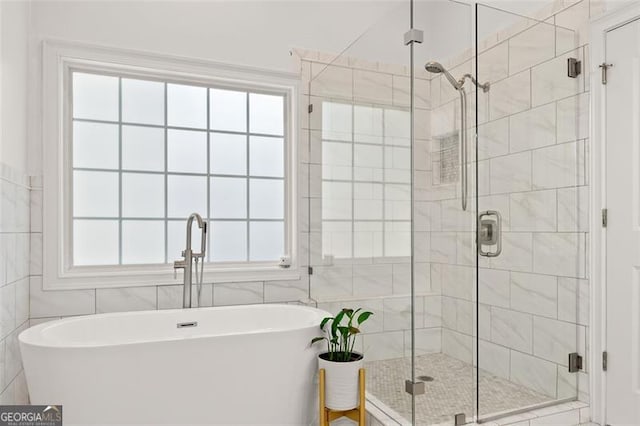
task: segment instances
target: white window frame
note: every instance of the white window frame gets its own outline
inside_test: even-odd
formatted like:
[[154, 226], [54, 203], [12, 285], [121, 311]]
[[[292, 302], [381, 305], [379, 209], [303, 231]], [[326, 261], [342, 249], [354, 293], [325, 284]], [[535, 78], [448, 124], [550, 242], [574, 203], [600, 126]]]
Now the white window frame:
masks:
[[299, 89], [299, 75], [281, 72], [104, 47], [90, 46], [72, 42], [44, 41], [42, 53], [42, 124], [43, 170], [43, 289], [48, 290], [79, 289], [176, 284], [182, 283], [182, 273], [175, 277], [173, 265], [134, 265], [72, 266], [71, 155], [71, 102], [70, 79], [72, 71], [87, 71], [136, 77], [166, 80], [179, 83], [241, 88], [248, 90], [279, 92], [285, 96], [285, 218], [285, 250], [289, 267], [284, 268], [277, 262], [205, 263], [204, 282], [228, 282], [299, 279], [297, 201], [297, 105]]

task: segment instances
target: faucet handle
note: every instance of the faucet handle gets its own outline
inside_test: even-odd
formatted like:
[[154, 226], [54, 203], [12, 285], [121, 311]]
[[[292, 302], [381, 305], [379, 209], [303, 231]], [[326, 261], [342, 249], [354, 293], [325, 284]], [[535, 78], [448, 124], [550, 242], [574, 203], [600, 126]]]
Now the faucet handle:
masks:
[[177, 269], [184, 269], [185, 267], [185, 262], [182, 260], [176, 260], [175, 262], [174, 260], [174, 265], [173, 269], [174, 275], [174, 280], [177, 279]]

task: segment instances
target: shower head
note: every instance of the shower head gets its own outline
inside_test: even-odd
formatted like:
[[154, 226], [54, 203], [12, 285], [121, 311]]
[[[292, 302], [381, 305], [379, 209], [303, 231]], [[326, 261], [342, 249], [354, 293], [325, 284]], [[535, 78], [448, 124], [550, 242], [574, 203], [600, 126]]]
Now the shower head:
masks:
[[443, 74], [456, 90], [460, 90], [462, 86], [462, 83], [458, 81], [445, 69], [443, 65], [438, 62], [430, 61], [425, 64], [425, 68], [428, 72], [436, 74], [444, 73]]
[[444, 71], [444, 67], [439, 63], [434, 61], [430, 61], [425, 64], [425, 69], [428, 71], [432, 73], [441, 73]]

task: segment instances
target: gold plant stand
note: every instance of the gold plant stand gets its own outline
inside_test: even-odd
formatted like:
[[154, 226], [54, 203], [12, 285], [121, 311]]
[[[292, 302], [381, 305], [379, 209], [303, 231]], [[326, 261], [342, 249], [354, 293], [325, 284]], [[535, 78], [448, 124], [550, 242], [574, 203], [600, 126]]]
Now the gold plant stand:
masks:
[[359, 426], [365, 426], [366, 411], [365, 410], [365, 369], [361, 368], [359, 371], [359, 406], [350, 410], [334, 410], [330, 409], [325, 406], [325, 369], [319, 369], [319, 390], [320, 426], [329, 426], [332, 421], [342, 417], [347, 417], [357, 422]]

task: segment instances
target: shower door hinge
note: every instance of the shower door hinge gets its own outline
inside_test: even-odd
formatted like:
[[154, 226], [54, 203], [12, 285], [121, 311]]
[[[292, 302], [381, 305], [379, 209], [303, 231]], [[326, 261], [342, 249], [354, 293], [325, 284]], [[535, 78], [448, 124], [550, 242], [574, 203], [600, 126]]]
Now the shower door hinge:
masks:
[[602, 221], [602, 227], [607, 227], [608, 221], [608, 209], [604, 208], [601, 213]]
[[608, 353], [607, 351], [603, 351], [602, 356], [602, 369], [603, 371], [607, 371], [608, 367]]
[[605, 85], [607, 84], [607, 76], [608, 68], [612, 67], [614, 65], [612, 64], [608, 64], [605, 62], [604, 62], [598, 66], [601, 68], [602, 77], [601, 78], [602, 80], [602, 84]]
[[422, 30], [420, 30], [412, 28], [404, 34], [404, 45], [408, 45], [415, 42], [416, 43], [422, 43], [424, 39], [424, 34]]
[[568, 58], [567, 61], [567, 73], [568, 77], [572, 78], [576, 78], [581, 74], [582, 70], [582, 62], [575, 58]]
[[310, 115], [313, 111], [313, 104], [309, 104], [308, 107], [308, 112]]
[[313, 268], [312, 266], [308, 266], [308, 275], [313, 275]]
[[421, 395], [425, 393], [425, 382], [421, 381], [416, 382], [412, 382], [412, 381], [408, 379], [406, 380], [405, 381], [405, 392], [411, 395]]
[[583, 369], [583, 357], [581, 356], [577, 353], [570, 353], [569, 355], [568, 370], [572, 373], [577, 372]]

